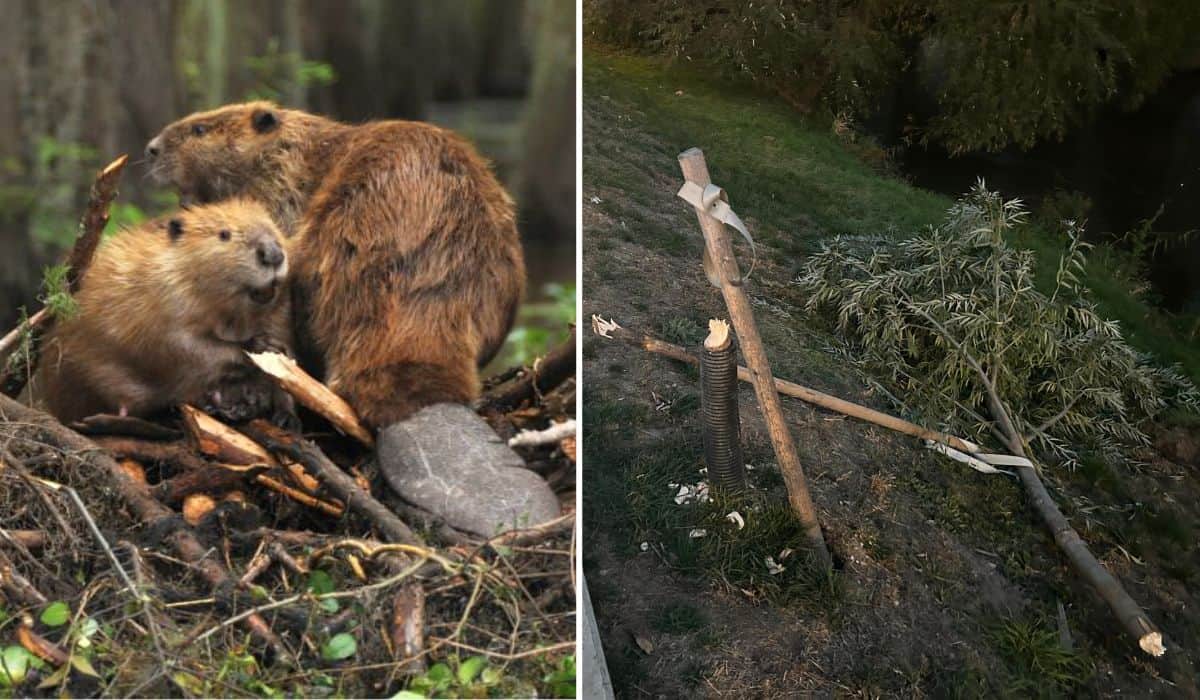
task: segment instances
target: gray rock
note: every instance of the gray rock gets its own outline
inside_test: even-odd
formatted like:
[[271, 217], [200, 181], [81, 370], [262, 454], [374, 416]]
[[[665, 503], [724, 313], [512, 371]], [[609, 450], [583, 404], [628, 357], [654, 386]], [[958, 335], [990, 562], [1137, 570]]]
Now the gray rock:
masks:
[[437, 515], [454, 528], [484, 536], [490, 536], [505, 530], [538, 524], [559, 517], [561, 508], [558, 499], [545, 481], [524, 466], [524, 461], [476, 414], [465, 406], [454, 404], [437, 404], [423, 409], [410, 418], [387, 427], [378, 433], [377, 452], [380, 469], [391, 487], [404, 500]]

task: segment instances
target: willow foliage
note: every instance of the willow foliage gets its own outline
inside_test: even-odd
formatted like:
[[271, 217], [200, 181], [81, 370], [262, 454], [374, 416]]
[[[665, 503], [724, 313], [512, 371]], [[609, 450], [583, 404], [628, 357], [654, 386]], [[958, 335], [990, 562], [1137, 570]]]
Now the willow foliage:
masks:
[[1069, 244], [1058, 266], [1053, 291], [1047, 295], [1034, 286], [1034, 253], [1012, 247], [1007, 241], [1012, 231], [1026, 224], [1027, 213], [1020, 200], [1006, 200], [980, 183], [950, 209], [945, 222], [889, 248], [856, 251], [854, 242], [839, 238], [811, 258], [796, 283], [806, 292], [808, 310], [827, 320], [850, 342], [851, 350], [873, 374], [884, 378], [889, 390], [925, 420], [983, 440], [992, 430], [986, 390], [969, 357], [981, 364], [1021, 432], [1039, 452], [1070, 462], [1082, 446], [1112, 452], [1148, 442], [1143, 425], [1171, 406], [1200, 407], [1200, 393], [1178, 370], [1159, 366], [1125, 342], [1117, 322], [1101, 317], [1081, 280], [1087, 247], [1076, 222], [1064, 221]]

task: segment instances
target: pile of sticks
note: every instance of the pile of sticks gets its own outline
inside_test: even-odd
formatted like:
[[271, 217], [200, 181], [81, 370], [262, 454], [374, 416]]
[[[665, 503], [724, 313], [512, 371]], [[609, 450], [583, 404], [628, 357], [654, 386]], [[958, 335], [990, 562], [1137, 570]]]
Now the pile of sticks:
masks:
[[[0, 378], [0, 496], [20, 488], [38, 503], [36, 518], [21, 510], [0, 521], [0, 597], [17, 609], [34, 609], [57, 597], [78, 597], [80, 588], [44, 562], [50, 549], [78, 561], [98, 552], [137, 614], [128, 621], [150, 636], [162, 664], [136, 681], [145, 689], [170, 680], [183, 687], [188, 682], [167, 673], [169, 657], [216, 636], [244, 630], [276, 665], [297, 667], [319, 647], [317, 641], [357, 623], [353, 606], [334, 616], [314, 615], [313, 606], [349, 597], [364, 605], [388, 594], [388, 620], [376, 632], [387, 654], [377, 667], [387, 672], [377, 689], [394, 688], [394, 677], [420, 669], [438, 649], [461, 650], [510, 660], [573, 650], [574, 508], [555, 521], [481, 540], [436, 524], [436, 518], [395, 500], [383, 503], [370, 477], [374, 440], [349, 405], [281, 354], [248, 354], [252, 362], [332, 429], [308, 438], [260, 420], [234, 427], [192, 406], [180, 406], [180, 419], [169, 424], [119, 416], [95, 416], [69, 427], [14, 399], [36, 368], [38, 341], [55, 320], [44, 308], [0, 341], [0, 355], [9, 355]], [[561, 430], [574, 412], [574, 332], [568, 341], [528, 368], [515, 368], [495, 379], [476, 408], [504, 437], [512, 437], [529, 463], [559, 491], [574, 491], [574, 433]], [[77, 290], [99, 241], [125, 160], [123, 156], [98, 173], [76, 243], [68, 257], [70, 291]], [[188, 604], [216, 611], [220, 620], [168, 642], [160, 632], [176, 623], [167, 591], [177, 589], [148, 558], [200, 580], [208, 591]], [[27, 614], [18, 626], [17, 643], [61, 672], [60, 684], [81, 673], [71, 646], [45, 637]], [[512, 628], [493, 632], [471, 622], [492, 589], [523, 592], [525, 599], [486, 602], [503, 608]], [[299, 584], [319, 566], [342, 567], [362, 585], [352, 589], [314, 592]], [[435, 621], [428, 608], [457, 597], [469, 602], [451, 623]], [[522, 648], [528, 618], [541, 618], [536, 648]], [[262, 581], [270, 578], [272, 591], [264, 603]], [[409, 525], [418, 519], [427, 526], [421, 533]]]

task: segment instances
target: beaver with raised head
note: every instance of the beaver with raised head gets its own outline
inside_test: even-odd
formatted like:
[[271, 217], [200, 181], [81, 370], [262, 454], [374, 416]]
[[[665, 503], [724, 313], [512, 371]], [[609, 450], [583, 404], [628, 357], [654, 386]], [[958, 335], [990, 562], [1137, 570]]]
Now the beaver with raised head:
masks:
[[303, 364], [349, 402], [369, 426], [380, 428], [405, 418], [427, 405], [443, 402], [467, 403], [479, 393], [478, 368], [494, 356], [510, 330], [524, 285], [524, 265], [511, 199], [473, 148], [450, 131], [418, 122], [380, 121], [353, 126], [261, 101], [194, 114], [168, 125], [145, 149], [156, 177], [177, 187], [184, 201], [211, 202], [242, 195], [263, 201], [286, 232], [299, 238], [291, 253], [298, 354]]
[[64, 423], [101, 412], [146, 416], [180, 403], [222, 405], [221, 388], [237, 393], [238, 382], [253, 376], [244, 349], [291, 349], [289, 295], [284, 287], [288, 268], [285, 240], [263, 205], [245, 200], [194, 207], [120, 232], [101, 243], [76, 295], [78, 313], [57, 322], [47, 337], [32, 396]]

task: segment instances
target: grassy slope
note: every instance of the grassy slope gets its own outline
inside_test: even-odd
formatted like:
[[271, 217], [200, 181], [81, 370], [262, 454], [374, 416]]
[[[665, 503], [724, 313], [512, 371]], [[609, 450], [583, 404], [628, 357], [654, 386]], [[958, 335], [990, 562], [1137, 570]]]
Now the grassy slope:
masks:
[[[796, 236], [781, 247], [803, 252], [821, 238], [836, 234], [908, 235], [922, 227], [939, 222], [952, 202], [948, 197], [912, 187], [898, 178], [882, 176], [864, 157], [872, 151], [846, 142], [834, 134], [828, 120], [802, 116], [777, 100], [737, 86], [722, 83], [689, 68], [640, 57], [623, 56], [592, 49], [587, 60], [589, 98], [597, 92], [637, 108], [676, 153], [694, 145], [705, 150], [713, 180], [727, 189], [736, 210], [748, 213], [782, 231], [792, 231]], [[1200, 382], [1200, 344], [1185, 337], [1181, 322], [1155, 310], [1134, 293], [1135, 285], [1118, 272], [1130, 266], [1121, 253], [1104, 251], [1091, 257], [1085, 278], [1105, 315], [1119, 321], [1133, 344], [1168, 363], [1179, 363], [1193, 379]], [[1039, 260], [1038, 281], [1050, 286], [1063, 246], [1058, 237], [1029, 227], [1014, 242], [1035, 251]], [[620, 173], [605, 173], [612, 185], [621, 185]], [[585, 158], [585, 183], [592, 176]]]
[[[758, 319], [775, 373], [855, 400], [872, 402], [851, 370], [823, 350], [827, 340], [800, 323], [786, 269], [834, 233], [900, 236], [940, 220], [951, 199], [912, 187], [872, 166], [870, 148], [843, 141], [822, 121], [803, 117], [763, 95], [715, 82], [687, 68], [591, 49], [585, 59], [584, 222], [584, 313], [612, 314], [687, 345], [699, 340], [702, 319], [720, 314], [719, 297], [693, 278], [701, 246], [693, 218], [671, 194], [678, 183], [674, 155], [690, 146], [704, 147], [713, 177], [765, 247], [752, 292], [765, 306]], [[799, 671], [794, 691], [832, 680], [866, 690], [968, 693], [968, 686], [1020, 690], [1017, 680], [1038, 685], [1045, 673], [1023, 668], [1030, 655], [1005, 639], [1009, 631], [1025, 629], [1052, 656], [1058, 647], [1044, 638], [1058, 599], [1066, 603], [1100, 688], [1113, 691], [1127, 684], [1144, 689], [1146, 668], [1125, 657], [1123, 643], [1108, 632], [1106, 614], [1076, 582], [1011, 482], [964, 477], [960, 468], [852, 421], [831, 423], [789, 401], [787, 410], [826, 525], [842, 531], [843, 542], [859, 542], [880, 567], [855, 571], [847, 604], [831, 603], [804, 581], [786, 619], [830, 625], [846, 640], [848, 631], [876, 627], [894, 635], [877, 641], [863, 668], [837, 664], [864, 651], [861, 645], [809, 647], [827, 672]], [[585, 345], [585, 561], [603, 632], [621, 631], [604, 642], [619, 688], [675, 693], [702, 678], [725, 677], [725, 691], [749, 688], [759, 658], [775, 659], [779, 649], [755, 646], [759, 640], [786, 633], [804, 639], [806, 627], [772, 628], [768, 616], [720, 591], [721, 577], [743, 580], [732, 559], [716, 557], [685, 535], [698, 521], [673, 507], [664, 484], [684, 480], [700, 466], [694, 428], [695, 374], [588, 339]], [[1182, 512], [1157, 497], [1174, 477], [1131, 477], [1100, 466], [1052, 485], [1087, 495], [1088, 513], [1062, 498], [1068, 516], [1087, 523], [1088, 542], [1125, 576], [1133, 574], [1116, 545], [1152, 563], [1135, 593], [1162, 619], [1176, 591], [1195, 581], [1195, 553], [1177, 557], [1194, 530], [1195, 512]], [[1153, 331], [1164, 322], [1133, 296], [1109, 263], [1093, 263], [1088, 276], [1106, 311], [1132, 329], [1135, 342], [1198, 373], [1197, 355], [1182, 340]], [[941, 618], [908, 639], [865, 593], [866, 583], [903, 587], [905, 605]], [[873, 675], [919, 645], [923, 632], [935, 637], [941, 624], [953, 625], [951, 656], [932, 655], [911, 681]], [[677, 634], [655, 637], [658, 651], [648, 657], [625, 636], [647, 612], [653, 622], [647, 634], [676, 626], [669, 617], [706, 617], [720, 642]], [[1016, 586], [1026, 607], [1017, 619], [1000, 618], [977, 603], [981, 580], [1004, 591]], [[1059, 251], [1051, 236], [1030, 230], [1019, 243], [1037, 250], [1051, 278]], [[1189, 616], [1162, 620], [1183, 644], [1200, 639], [1200, 622]], [[779, 550], [788, 537], [769, 532], [758, 541], [734, 540], [734, 549]], [[770, 463], [770, 446], [760, 434], [744, 442], [748, 462]], [[643, 398], [653, 389], [677, 400], [670, 413], [657, 413]], [[992, 578], [972, 578], [984, 548], [999, 558]], [[668, 580], [637, 548], [648, 539], [672, 573]], [[678, 595], [694, 595], [699, 611], [678, 613]], [[668, 662], [682, 664], [681, 681], [659, 673]], [[757, 419], [743, 407], [744, 431]], [[1160, 564], [1175, 557], [1177, 566], [1164, 574]], [[1148, 600], [1153, 589], [1168, 590], [1160, 600]], [[739, 631], [739, 619], [755, 621]]]

